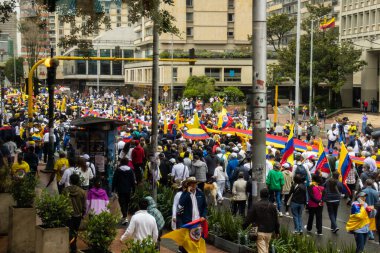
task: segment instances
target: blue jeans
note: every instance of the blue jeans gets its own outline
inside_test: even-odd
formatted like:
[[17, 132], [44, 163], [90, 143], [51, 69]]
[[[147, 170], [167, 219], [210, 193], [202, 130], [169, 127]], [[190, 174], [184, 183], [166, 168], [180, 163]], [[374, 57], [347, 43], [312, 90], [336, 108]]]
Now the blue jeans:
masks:
[[338, 211], [339, 204], [340, 202], [338, 201], [336, 202], [326, 202], [328, 213], [331, 223], [331, 229], [333, 229], [333, 230], [337, 228], [337, 224], [336, 222]]
[[295, 231], [300, 232], [304, 231], [303, 230], [302, 213], [304, 208], [304, 204], [300, 204], [293, 202], [292, 201], [290, 205], [293, 218], [294, 225]]
[[364, 251], [365, 244], [367, 240], [368, 233], [354, 233], [354, 235], [356, 243], [356, 253], [359, 253]]
[[269, 193], [269, 199], [273, 204], [276, 201], [278, 211], [281, 211], [281, 191], [270, 190]]

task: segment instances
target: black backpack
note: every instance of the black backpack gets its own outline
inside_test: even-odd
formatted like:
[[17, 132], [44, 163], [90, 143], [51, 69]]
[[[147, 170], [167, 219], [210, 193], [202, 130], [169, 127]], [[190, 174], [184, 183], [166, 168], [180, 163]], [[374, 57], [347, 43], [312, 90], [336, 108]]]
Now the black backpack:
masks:
[[301, 164], [299, 165], [297, 165], [295, 172], [295, 176], [299, 175], [302, 179], [306, 180], [307, 176], [307, 172], [305, 167]]

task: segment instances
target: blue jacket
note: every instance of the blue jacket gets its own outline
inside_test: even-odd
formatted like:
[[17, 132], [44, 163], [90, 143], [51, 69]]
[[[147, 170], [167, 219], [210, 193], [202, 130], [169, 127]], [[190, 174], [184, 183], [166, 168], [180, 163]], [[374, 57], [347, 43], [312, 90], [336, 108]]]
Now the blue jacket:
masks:
[[370, 206], [374, 206], [377, 202], [378, 204], [379, 198], [379, 194], [376, 190], [371, 187], [367, 186], [366, 188], [361, 191], [365, 192], [367, 194], [366, 201], [366, 203]]
[[[192, 209], [193, 209], [191, 197], [189, 192], [185, 192], [181, 195], [178, 206], [178, 211], [177, 215], [180, 216], [180, 221], [181, 219], [182, 223], [177, 225], [181, 226], [188, 223], [192, 221]], [[200, 217], [202, 217], [206, 218], [207, 212], [207, 208], [206, 199], [204, 194], [201, 190], [197, 189], [196, 190], [196, 196], [199, 213]]]
[[232, 159], [228, 161], [227, 167], [226, 171], [229, 178], [232, 178], [232, 176], [234, 172], [234, 171], [238, 166], [239, 162], [237, 158], [232, 158]]

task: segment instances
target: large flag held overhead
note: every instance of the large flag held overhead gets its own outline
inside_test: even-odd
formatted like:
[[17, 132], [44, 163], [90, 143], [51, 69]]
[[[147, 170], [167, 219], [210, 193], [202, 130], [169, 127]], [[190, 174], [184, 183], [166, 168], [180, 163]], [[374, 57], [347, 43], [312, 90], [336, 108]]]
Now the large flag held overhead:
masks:
[[206, 253], [206, 244], [203, 238], [207, 238], [208, 234], [208, 226], [207, 221], [201, 221], [200, 218], [182, 226], [181, 228], [168, 233], [161, 237], [174, 240], [178, 245], [183, 247], [187, 252], [196, 253]]
[[200, 128], [201, 124], [198, 116], [198, 113], [194, 113], [193, 123], [192, 128]]
[[316, 166], [316, 171], [318, 171], [318, 170], [325, 176], [329, 175], [331, 172], [326, 154], [324, 150], [324, 147], [321, 139], [319, 139], [319, 145], [318, 160]]
[[226, 109], [224, 107], [218, 117], [218, 123], [217, 125], [219, 129], [223, 129], [230, 126], [231, 125], [233, 121], [232, 117], [229, 116]]
[[332, 28], [335, 27], [335, 17], [333, 17], [329, 20], [328, 21], [325, 17], [324, 21], [320, 24], [320, 29], [323, 29], [324, 30], [328, 28]]
[[285, 145], [285, 147], [282, 152], [284, 154], [280, 163], [281, 165], [287, 162], [291, 164], [292, 166], [294, 163], [294, 153], [295, 149], [294, 144], [294, 124], [290, 126], [290, 131], [287, 142]]
[[337, 171], [340, 173], [341, 177], [341, 181], [346, 188], [349, 193], [350, 193], [350, 190], [347, 185], [346, 182], [347, 177], [350, 171], [353, 167], [353, 163], [343, 142], [341, 142], [341, 148]]

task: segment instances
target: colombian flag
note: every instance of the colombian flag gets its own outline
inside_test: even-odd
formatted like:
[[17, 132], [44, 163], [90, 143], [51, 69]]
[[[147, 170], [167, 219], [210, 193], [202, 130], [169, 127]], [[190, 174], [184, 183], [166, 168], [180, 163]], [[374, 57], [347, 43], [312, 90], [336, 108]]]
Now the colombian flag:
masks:
[[165, 116], [164, 123], [164, 129], [163, 130], [164, 134], [167, 134], [168, 130], [168, 125], [166, 117]]
[[350, 192], [350, 190], [347, 185], [346, 182], [347, 177], [351, 169], [353, 169], [353, 166], [352, 161], [345, 146], [343, 142], [341, 142], [341, 148], [338, 166], [337, 171], [340, 173], [341, 177], [341, 181], [346, 188], [348, 192], [349, 194]]
[[223, 129], [230, 126], [232, 124], [233, 120], [228, 114], [226, 109], [224, 107], [218, 117], [218, 123], [217, 125], [219, 129]]
[[282, 159], [280, 163], [281, 165], [287, 162], [293, 165], [294, 163], [294, 153], [295, 149], [294, 144], [294, 136], [293, 138], [294, 132], [294, 124], [290, 126], [290, 131], [287, 142], [286, 141], [285, 147], [282, 151], [283, 155]]
[[191, 128], [200, 128], [201, 124], [198, 116], [198, 113], [194, 113], [193, 124]]
[[320, 29], [323, 29], [324, 30], [328, 28], [332, 28], [335, 27], [335, 17], [332, 17], [328, 22], [326, 18], [325, 19], [320, 25]]
[[198, 219], [184, 225], [179, 229], [175, 230], [164, 235], [160, 238], [165, 238], [174, 240], [178, 245], [184, 247], [185, 250], [190, 253], [206, 253], [206, 244], [203, 238], [207, 238], [208, 234], [208, 225], [206, 220], [202, 221]]
[[318, 171], [319, 170], [322, 174], [329, 175], [331, 172], [329, 165], [328, 160], [324, 151], [324, 147], [323, 146], [322, 141], [323, 140], [319, 139], [319, 147], [318, 160], [316, 166], [316, 171]]

